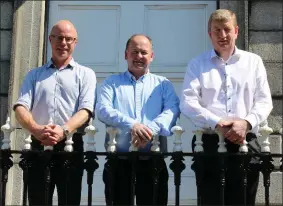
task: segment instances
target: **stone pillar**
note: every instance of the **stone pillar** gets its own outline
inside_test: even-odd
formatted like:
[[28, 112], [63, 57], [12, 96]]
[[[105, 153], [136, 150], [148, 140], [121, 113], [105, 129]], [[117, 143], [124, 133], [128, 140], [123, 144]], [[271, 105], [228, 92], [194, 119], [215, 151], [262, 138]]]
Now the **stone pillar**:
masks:
[[[16, 123], [14, 114], [11, 107], [18, 97], [20, 87], [24, 77], [30, 69], [42, 65], [43, 54], [45, 13], [45, 1], [31, 1], [15, 0], [14, 3], [13, 32], [12, 40], [10, 76], [10, 81], [8, 105], [9, 105], [8, 112], [11, 118], [11, 125], [19, 127]], [[18, 165], [19, 159], [19, 155], [14, 155], [14, 166], [10, 169], [9, 174], [7, 188], [6, 201], [7, 205], [20, 205], [22, 200], [22, 172]], [[24, 132], [20, 130], [16, 130], [11, 136], [11, 149], [21, 150], [23, 145], [24, 136]]]

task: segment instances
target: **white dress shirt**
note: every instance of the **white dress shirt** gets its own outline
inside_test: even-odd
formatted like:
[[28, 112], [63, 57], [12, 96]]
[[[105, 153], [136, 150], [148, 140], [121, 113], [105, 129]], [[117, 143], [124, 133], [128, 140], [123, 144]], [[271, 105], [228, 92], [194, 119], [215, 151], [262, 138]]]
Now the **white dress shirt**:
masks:
[[194, 126], [205, 129], [210, 129], [214, 130], [217, 123], [220, 119], [235, 119], [239, 118], [247, 120], [252, 125], [252, 132], [257, 133], [259, 124], [267, 119], [273, 107], [271, 95], [265, 68], [261, 59], [258, 55], [235, 48], [234, 54], [226, 61], [217, 56], [214, 50], [208, 51], [193, 59], [189, 63], [184, 79], [180, 102], [180, 109], [183, 114], [190, 119]]

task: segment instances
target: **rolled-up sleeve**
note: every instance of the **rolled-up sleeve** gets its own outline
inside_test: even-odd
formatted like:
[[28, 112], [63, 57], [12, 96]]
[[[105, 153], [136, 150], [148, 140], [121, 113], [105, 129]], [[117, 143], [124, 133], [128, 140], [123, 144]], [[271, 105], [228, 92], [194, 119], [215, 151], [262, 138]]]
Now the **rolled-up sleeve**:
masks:
[[81, 80], [81, 85], [79, 99], [79, 103], [78, 110], [85, 109], [93, 113], [94, 111], [96, 99], [96, 86], [97, 82], [95, 72], [89, 68], [84, 68], [84, 75], [82, 79]]
[[20, 105], [24, 106], [29, 112], [32, 108], [34, 95], [35, 88], [34, 75], [34, 71], [32, 70], [30, 71], [29, 71], [25, 77], [21, 87], [18, 100], [13, 104], [13, 110], [15, 110], [16, 106]]

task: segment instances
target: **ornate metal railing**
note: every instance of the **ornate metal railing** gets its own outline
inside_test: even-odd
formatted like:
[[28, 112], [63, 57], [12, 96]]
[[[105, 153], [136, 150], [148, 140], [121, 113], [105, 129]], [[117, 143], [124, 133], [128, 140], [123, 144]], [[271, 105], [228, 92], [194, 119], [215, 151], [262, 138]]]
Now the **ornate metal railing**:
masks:
[[[235, 154], [227, 153], [223, 136], [218, 132], [219, 142], [218, 153], [206, 153], [203, 148], [202, 135], [205, 131], [201, 129], [197, 129], [193, 131], [196, 137], [194, 153], [182, 152], [182, 144], [181, 137], [184, 131], [180, 126], [176, 126], [171, 129], [175, 136], [174, 143], [173, 152], [161, 153], [159, 146], [159, 139], [155, 136], [152, 141], [151, 152], [147, 153], [140, 153], [134, 145], [130, 145], [130, 153], [120, 153], [116, 152], [116, 143], [115, 138], [118, 132], [117, 128], [110, 127], [106, 128], [110, 138], [108, 143], [107, 152], [96, 152], [95, 139], [96, 130], [91, 121], [89, 125], [85, 130], [87, 138], [86, 147], [84, 154], [84, 168], [87, 173], [88, 197], [88, 205], [92, 205], [92, 194], [93, 176], [99, 165], [97, 161], [99, 156], [105, 156], [107, 161], [105, 165], [111, 171], [109, 179], [114, 174], [116, 159], [120, 156], [128, 156], [132, 163], [132, 205], [134, 205], [135, 177], [136, 166], [139, 156], [147, 156], [151, 157], [154, 163], [154, 168], [152, 173], [154, 180], [154, 200], [157, 196], [156, 193], [158, 186], [158, 162], [164, 157], [171, 157], [171, 161], [169, 168], [174, 172], [175, 196], [175, 205], [180, 205], [180, 195], [181, 175], [186, 166], [184, 162], [184, 157], [193, 157], [196, 159], [200, 159], [207, 155], [212, 156], [217, 156], [221, 165], [220, 181], [221, 185], [221, 197], [222, 205], [224, 205], [225, 169], [225, 157], [235, 155], [241, 158], [242, 163], [240, 167], [242, 173], [243, 191], [244, 199], [246, 199], [245, 192], [247, 185], [247, 174], [248, 164], [247, 159], [251, 156], [256, 156], [260, 158], [261, 162], [258, 168], [263, 175], [263, 182], [265, 190], [265, 206], [270, 204], [269, 196], [270, 180], [270, 174], [276, 170], [273, 164], [273, 158], [281, 158], [281, 163], [283, 158], [283, 154], [274, 154], [270, 152], [269, 135], [273, 132], [266, 122], [261, 127], [257, 136], [261, 145], [261, 153], [256, 154], [248, 152], [247, 141], [243, 142], [239, 149], [239, 152]], [[70, 169], [72, 160], [73, 149], [72, 135], [66, 138], [64, 151], [61, 152], [53, 151], [53, 147], [50, 146], [44, 147], [44, 151], [35, 151], [31, 150], [31, 136], [26, 132], [23, 148], [22, 151], [10, 150], [10, 135], [16, 129], [11, 126], [9, 117], [4, 125], [1, 128], [4, 134], [3, 143], [0, 152], [0, 206], [5, 206], [6, 188], [9, 170], [13, 165], [13, 161], [12, 154], [21, 154], [21, 160], [19, 164], [23, 171], [23, 194], [22, 205], [27, 205], [27, 191], [28, 185], [27, 181], [29, 169], [33, 167], [33, 157], [37, 155], [44, 157], [45, 173], [45, 201], [47, 206], [48, 204], [50, 177], [50, 172], [54, 166], [54, 162], [53, 155], [62, 155], [64, 160], [63, 167], [67, 172]], [[202, 206], [201, 187], [201, 182], [197, 177], [196, 181], [197, 189], [197, 204]], [[202, 171], [202, 165], [198, 164], [196, 169]], [[110, 191], [110, 199], [113, 194], [113, 191]], [[111, 183], [115, 184], [113, 177]], [[279, 170], [282, 170], [282, 163]], [[53, 123], [51, 119], [49, 123]]]

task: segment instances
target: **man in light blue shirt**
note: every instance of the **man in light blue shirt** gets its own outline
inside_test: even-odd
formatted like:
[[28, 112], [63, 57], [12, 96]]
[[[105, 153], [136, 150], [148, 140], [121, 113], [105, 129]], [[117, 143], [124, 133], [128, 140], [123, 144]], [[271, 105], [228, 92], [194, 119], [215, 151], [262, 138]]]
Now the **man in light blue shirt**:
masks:
[[[161, 151], [166, 151], [166, 137], [171, 135], [171, 128], [176, 124], [176, 120], [179, 114], [179, 100], [170, 81], [167, 78], [153, 74], [149, 72], [149, 66], [153, 59], [152, 42], [150, 38], [144, 35], [133, 35], [128, 41], [126, 45], [125, 58], [128, 64], [128, 70], [123, 73], [112, 75], [105, 80], [101, 87], [96, 108], [96, 112], [99, 119], [107, 125], [118, 128], [120, 132], [116, 139], [117, 143], [116, 148], [118, 152], [129, 152], [129, 148], [132, 142], [140, 151], [146, 152], [150, 151], [152, 137], [155, 135], [159, 136]], [[151, 158], [147, 160], [139, 160], [137, 169], [136, 192], [136, 199], [137, 205], [152, 205], [153, 199], [152, 163]], [[117, 165], [117, 171], [115, 171], [115, 183], [113, 201], [113, 205], [130, 205], [131, 172], [131, 165], [129, 159], [119, 159]], [[164, 159], [161, 171], [159, 175], [158, 205], [166, 205], [168, 197], [168, 173]], [[105, 187], [105, 193], [107, 205], [111, 204], [109, 197], [109, 190], [110, 184], [108, 178], [108, 172], [105, 168], [103, 176]], [[107, 144], [108, 136], [105, 143]]]
[[[82, 136], [83, 127], [88, 121], [93, 114], [95, 100], [96, 78], [94, 71], [75, 62], [72, 56], [78, 37], [77, 32], [73, 24], [66, 20], [61, 20], [54, 25], [49, 36], [52, 52], [52, 58], [47, 64], [29, 71], [24, 80], [19, 97], [13, 108], [17, 119], [21, 126], [30, 132], [32, 136], [32, 141], [31, 145], [33, 150], [43, 150], [43, 146], [54, 146], [54, 151], [60, 151], [64, 150], [65, 142], [66, 137], [73, 133], [73, 150], [79, 153], [73, 153], [70, 159], [73, 164], [68, 171], [68, 176], [71, 181], [66, 180], [66, 173], [63, 167], [65, 159], [54, 155], [52, 158], [55, 165], [51, 171], [49, 189], [48, 205], [52, 205], [52, 198], [55, 186], [57, 187], [59, 205], [80, 205], [81, 193], [81, 185], [83, 173], [83, 143]], [[29, 169], [28, 176], [28, 191], [29, 205], [46, 205], [45, 198], [46, 184], [45, 175], [45, 166], [44, 159], [39, 155], [35, 155], [33, 161], [33, 166]], [[49, 119], [52, 119], [52, 124], [48, 125]]]

